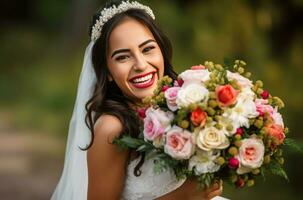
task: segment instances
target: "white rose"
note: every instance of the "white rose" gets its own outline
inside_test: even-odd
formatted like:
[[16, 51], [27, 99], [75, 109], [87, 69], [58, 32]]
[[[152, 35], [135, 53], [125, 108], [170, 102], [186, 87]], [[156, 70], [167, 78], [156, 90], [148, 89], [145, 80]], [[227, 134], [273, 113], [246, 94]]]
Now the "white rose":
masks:
[[240, 174], [248, 173], [249, 172], [253, 169], [259, 168], [262, 165], [263, 161], [264, 154], [265, 148], [262, 140], [257, 138], [254, 134], [251, 138], [244, 139], [241, 141], [241, 145], [239, 149], [239, 153], [237, 156], [238, 161], [239, 159], [240, 164], [238, 170], [237, 168], [237, 173]]
[[216, 149], [224, 149], [228, 147], [230, 143], [224, 131], [218, 129], [212, 126], [211, 127], [207, 127], [199, 131], [196, 137], [196, 143], [199, 148], [203, 150], [208, 151]]
[[176, 102], [179, 108], [183, 106], [187, 106], [191, 104], [192, 103], [202, 102], [202, 101], [206, 102], [208, 100], [209, 92], [204, 86], [196, 84], [190, 84], [185, 87], [181, 86], [183, 87], [179, 90], [177, 97]]
[[195, 175], [200, 175], [206, 173], [212, 173], [217, 171], [220, 169], [220, 165], [218, 165], [215, 161], [220, 155], [219, 151], [209, 151], [197, 150], [195, 155], [190, 158], [188, 168], [189, 170], [193, 170], [194, 168]]
[[178, 76], [184, 81], [183, 86], [185, 85], [186, 86], [192, 83], [195, 83], [200, 84], [210, 79], [209, 74], [210, 76], [210, 72], [206, 69], [201, 69], [197, 70], [187, 70], [183, 72]]

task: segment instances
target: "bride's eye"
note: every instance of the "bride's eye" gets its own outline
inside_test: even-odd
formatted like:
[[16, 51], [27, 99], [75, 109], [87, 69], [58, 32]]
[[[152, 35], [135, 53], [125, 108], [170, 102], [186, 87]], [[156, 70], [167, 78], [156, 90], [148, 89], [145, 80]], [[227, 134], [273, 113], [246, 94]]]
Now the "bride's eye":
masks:
[[119, 61], [123, 61], [129, 58], [129, 56], [125, 55], [121, 55], [115, 58], [117, 59], [115, 60]]
[[156, 47], [153, 46], [147, 46], [149, 47], [145, 47], [142, 52], [145, 53], [149, 52], [150, 51]]

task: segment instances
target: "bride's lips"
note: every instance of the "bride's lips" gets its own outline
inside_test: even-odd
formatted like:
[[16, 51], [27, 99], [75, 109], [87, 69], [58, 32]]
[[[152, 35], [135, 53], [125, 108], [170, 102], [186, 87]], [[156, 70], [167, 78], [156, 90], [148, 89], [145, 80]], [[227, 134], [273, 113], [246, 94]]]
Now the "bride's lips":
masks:
[[133, 77], [130, 79], [129, 80], [129, 81], [132, 85], [133, 86], [136, 88], [142, 89], [143, 88], [147, 88], [153, 85], [155, 80], [156, 71], [152, 71], [154, 72], [148, 72], [150, 73], [143, 74]]

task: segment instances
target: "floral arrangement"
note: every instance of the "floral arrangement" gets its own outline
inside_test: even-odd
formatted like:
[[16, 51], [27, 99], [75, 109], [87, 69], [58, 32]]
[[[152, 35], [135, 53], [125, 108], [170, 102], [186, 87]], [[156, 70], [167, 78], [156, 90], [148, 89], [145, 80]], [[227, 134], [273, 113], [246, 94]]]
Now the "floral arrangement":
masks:
[[282, 147], [286, 145], [295, 146], [294, 141], [286, 137], [289, 129], [284, 125], [279, 109], [283, 108], [284, 104], [280, 98], [273, 96], [263, 88], [263, 83], [259, 80], [255, 82], [249, 79], [252, 73], [245, 72], [246, 63], [237, 59], [229, 71], [228, 66], [206, 62], [202, 65], [194, 66], [180, 74], [176, 81], [166, 75], [160, 80], [153, 96], [144, 100], [146, 107], [139, 109], [138, 113], [143, 123], [143, 130], [139, 138], [133, 138], [127, 135], [114, 141], [117, 145], [134, 148], [139, 151], [155, 158], [154, 172], [160, 172], [168, 168], [172, 168], [178, 178], [191, 177], [196, 177], [201, 186], [208, 186], [217, 178], [233, 183], [238, 187], [250, 186], [254, 185], [256, 177], [265, 175], [266, 171], [279, 175], [287, 179], [287, 175], [283, 169], [284, 160]]

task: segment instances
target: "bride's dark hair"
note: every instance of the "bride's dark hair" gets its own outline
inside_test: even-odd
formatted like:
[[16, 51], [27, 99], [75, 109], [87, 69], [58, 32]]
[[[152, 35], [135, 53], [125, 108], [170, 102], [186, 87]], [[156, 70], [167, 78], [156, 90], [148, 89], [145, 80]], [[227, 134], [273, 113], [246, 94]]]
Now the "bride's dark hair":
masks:
[[[171, 62], [172, 54], [172, 48], [169, 40], [158, 27], [153, 20], [144, 10], [136, 9], [130, 9], [122, 13], [116, 15], [109, 20], [102, 28], [101, 36], [96, 41], [93, 47], [92, 54], [92, 60], [95, 73], [97, 78], [97, 82], [91, 99], [87, 102], [86, 107], [87, 112], [85, 120], [91, 132], [91, 140], [89, 144], [85, 149], [86, 150], [90, 148], [94, 141], [94, 125], [97, 119], [103, 114], [107, 114], [115, 116], [120, 120], [123, 126], [123, 134], [127, 133], [133, 136], [137, 136], [140, 131], [139, 119], [135, 111], [131, 109], [129, 105], [133, 103], [131, 100], [124, 96], [120, 89], [114, 81], [109, 81], [109, 71], [107, 67], [107, 61], [106, 57], [109, 44], [109, 38], [112, 31], [125, 17], [129, 17], [135, 19], [149, 28], [160, 48], [164, 59], [164, 74], [169, 76], [175, 79], [177, 75], [173, 70]], [[92, 27], [99, 18], [100, 12], [94, 15], [90, 28], [89, 35], [91, 35]], [[140, 173], [139, 169], [144, 161], [144, 156], [141, 159], [134, 172], [136, 176]], [[106, 9], [114, 5], [118, 6], [121, 1], [112, 1], [105, 4]]]

